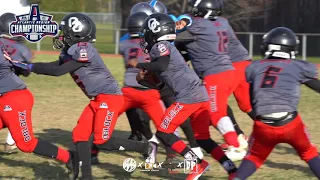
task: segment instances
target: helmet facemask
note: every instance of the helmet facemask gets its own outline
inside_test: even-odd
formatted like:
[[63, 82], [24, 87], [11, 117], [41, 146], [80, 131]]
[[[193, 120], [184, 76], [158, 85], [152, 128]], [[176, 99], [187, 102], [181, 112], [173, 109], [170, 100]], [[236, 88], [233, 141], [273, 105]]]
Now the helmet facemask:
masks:
[[144, 53], [147, 54], [149, 53], [150, 49], [148, 49], [148, 43], [145, 39], [145, 34], [146, 30], [144, 29], [143, 29], [140, 34], [140, 46]]

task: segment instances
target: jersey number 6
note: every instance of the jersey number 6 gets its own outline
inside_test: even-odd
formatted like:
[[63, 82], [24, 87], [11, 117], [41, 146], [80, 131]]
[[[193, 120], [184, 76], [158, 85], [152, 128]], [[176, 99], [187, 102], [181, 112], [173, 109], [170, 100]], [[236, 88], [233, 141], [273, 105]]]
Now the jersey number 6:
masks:
[[265, 74], [262, 80], [261, 88], [273, 88], [277, 82], [278, 80], [278, 75], [282, 70], [283, 69], [278, 67], [272, 66], [270, 66], [265, 72]]

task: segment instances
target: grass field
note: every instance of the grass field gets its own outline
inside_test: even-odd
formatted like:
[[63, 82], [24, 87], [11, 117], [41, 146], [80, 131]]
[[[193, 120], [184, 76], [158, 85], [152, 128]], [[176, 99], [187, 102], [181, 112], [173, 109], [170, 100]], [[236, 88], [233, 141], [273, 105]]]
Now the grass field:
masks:
[[[36, 75], [33, 74], [25, 80], [30, 89], [33, 93], [35, 99], [35, 103], [33, 111], [33, 122], [34, 132], [37, 137], [53, 142], [66, 148], [73, 148], [71, 141], [71, 132], [88, 100], [85, 96], [68, 75], [61, 77], [52, 77]], [[55, 161], [30, 154], [26, 154], [19, 152], [16, 154], [8, 155], [0, 154], [0, 179], [57, 179], [62, 180], [67, 178], [66, 170], [63, 165]], [[304, 179], [308, 180], [315, 179], [304, 162], [299, 159], [294, 150], [286, 145], [281, 144], [277, 146], [264, 165], [251, 179]], [[113, 152], [105, 152], [100, 155], [101, 164], [93, 167], [93, 173], [96, 179], [118, 179], [122, 180], [127, 179], [185, 179], [186, 175], [182, 172], [174, 175], [169, 175], [167, 171], [163, 170], [158, 172], [142, 172], [138, 169], [131, 173], [124, 171], [122, 167], [122, 163], [126, 158], [131, 157], [137, 161], [142, 163], [141, 155], [135, 153]], [[302, 95], [299, 110], [311, 133], [312, 141], [318, 146], [320, 146], [320, 122], [317, 117], [320, 113], [319, 105], [320, 107], [319, 95], [308, 89], [302, 86]], [[123, 83], [123, 68], [122, 59], [118, 58], [104, 58], [106, 64], [120, 83]], [[252, 121], [244, 114], [239, 111], [233, 98], [230, 98], [230, 103], [241, 126], [246, 134], [250, 134], [252, 126]], [[208, 156], [205, 158], [210, 161], [211, 169], [200, 179], [226, 179], [226, 174], [221, 167]], [[129, 126], [124, 114], [118, 120], [114, 136], [125, 138], [129, 136]], [[38, 55], [35, 61], [52, 61], [57, 59], [57, 56], [49, 55]], [[213, 138], [219, 142], [222, 142], [221, 136], [213, 129], [211, 129]], [[0, 133], [0, 142], [5, 142], [7, 130], [3, 129]], [[163, 148], [160, 148], [160, 154], [157, 158], [161, 161], [165, 159]]]

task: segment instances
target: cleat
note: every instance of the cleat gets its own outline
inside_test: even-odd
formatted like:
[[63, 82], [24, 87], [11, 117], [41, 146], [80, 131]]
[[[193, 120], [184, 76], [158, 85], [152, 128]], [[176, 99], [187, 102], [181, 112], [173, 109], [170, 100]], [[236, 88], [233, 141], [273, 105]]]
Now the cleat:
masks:
[[164, 163], [163, 167], [167, 169], [168, 171], [172, 171], [172, 170], [176, 169], [176, 168], [179, 164], [179, 160], [174, 157], [176, 156], [167, 156], [166, 161]]
[[246, 155], [246, 150], [240, 148], [236, 148], [232, 146], [229, 146], [227, 152], [226, 150], [225, 154], [230, 160], [234, 162], [242, 160]]
[[76, 180], [78, 178], [79, 174], [79, 160], [78, 153], [74, 151], [69, 151], [70, 155], [70, 158], [66, 165], [67, 169], [68, 169], [69, 179], [72, 180]]
[[150, 163], [154, 164], [156, 163], [156, 159], [158, 147], [158, 144], [157, 144], [153, 142], [149, 142], [150, 146], [150, 150], [148, 147], [150, 154], [149, 152], [148, 156], [145, 161], [146, 163]]
[[240, 134], [238, 137], [238, 141], [240, 145], [239, 148], [245, 150], [248, 148], [248, 140], [247, 136], [243, 135], [245, 134]]
[[142, 153], [142, 155], [146, 160], [152, 153], [153, 149], [153, 145], [151, 145], [151, 142], [144, 142], [148, 144], [148, 148], [145, 149], [145, 152]]
[[18, 149], [16, 145], [17, 144], [10, 145], [7, 143], [5, 144], [4, 145], [4, 150], [3, 148], [4, 153], [8, 154], [12, 154], [13, 153]]
[[207, 171], [209, 170], [210, 166], [207, 161], [203, 160], [202, 161], [201, 163], [196, 165], [193, 169], [191, 173], [191, 174], [188, 175], [186, 179], [187, 180], [195, 180], [200, 179], [198, 178]]

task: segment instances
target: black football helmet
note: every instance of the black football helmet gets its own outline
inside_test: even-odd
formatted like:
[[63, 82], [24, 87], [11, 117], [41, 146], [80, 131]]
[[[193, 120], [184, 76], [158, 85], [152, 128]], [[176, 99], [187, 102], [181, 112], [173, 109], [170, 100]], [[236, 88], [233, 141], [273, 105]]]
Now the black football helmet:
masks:
[[0, 37], [4, 37], [7, 38], [20, 42], [24, 42], [24, 38], [20, 36], [15, 37], [10, 35], [9, 31], [10, 25], [13, 21], [17, 21], [16, 20], [15, 14], [11, 13], [5, 13], [0, 16], [0, 29], [1, 33]]
[[131, 15], [138, 12], [144, 12], [148, 15], [150, 15], [156, 13], [155, 9], [148, 3], [146, 2], [141, 2], [136, 4], [131, 8], [130, 12], [130, 16]]
[[69, 47], [77, 43], [82, 42], [94, 42], [96, 37], [96, 29], [94, 21], [88, 16], [84, 14], [80, 13], [71, 13], [63, 18], [59, 26], [59, 33], [53, 40], [54, 48], [56, 49], [60, 49], [66, 46]]
[[273, 58], [271, 57], [290, 59], [295, 59], [296, 55], [297, 53], [298, 55], [298, 50], [299, 40], [295, 33], [290, 29], [283, 27], [277, 27], [268, 32], [267, 34], [263, 36], [263, 41], [261, 47], [261, 51], [262, 55], [266, 58]]
[[146, 13], [142, 12], [137, 12], [128, 17], [127, 22], [127, 28], [131, 38], [136, 38], [140, 37], [141, 30], [144, 22], [148, 17], [148, 15]]
[[149, 53], [149, 52], [153, 46], [155, 44], [160, 41], [174, 41], [176, 38], [176, 27], [175, 23], [171, 17], [169, 15], [160, 13], [156, 13], [151, 15], [145, 20], [142, 28], [141, 37], [141, 47], [144, 51], [145, 53]]
[[202, 17], [206, 19], [215, 20], [217, 17], [222, 15], [223, 1], [224, 0], [189, 0], [189, 2], [188, 4], [192, 7], [192, 11], [191, 12], [194, 17]]
[[168, 12], [166, 6], [164, 5], [165, 4], [157, 0], [153, 0], [148, 2], [151, 6], [152, 7], [153, 7], [157, 13], [162, 13], [167, 14]]

